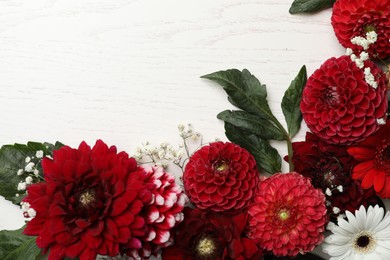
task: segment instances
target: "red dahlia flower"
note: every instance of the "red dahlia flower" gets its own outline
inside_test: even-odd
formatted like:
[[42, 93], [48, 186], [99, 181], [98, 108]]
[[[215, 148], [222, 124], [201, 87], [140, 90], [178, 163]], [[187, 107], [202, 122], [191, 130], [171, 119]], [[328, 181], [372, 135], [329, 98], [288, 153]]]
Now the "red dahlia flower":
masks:
[[257, 187], [259, 180], [259, 175], [254, 158], [248, 151], [232, 143], [215, 142], [203, 147], [193, 154], [186, 166], [183, 177], [184, 188], [191, 202], [201, 209], [209, 209], [215, 211], [238, 211], [248, 206]]
[[173, 241], [172, 228], [178, 225], [183, 219], [183, 214], [182, 212], [187, 199], [186, 195], [181, 190], [180, 186], [175, 183], [175, 179], [173, 175], [166, 173], [162, 167], [158, 167], [144, 166], [145, 174], [144, 182], [146, 186], [153, 194], [153, 200], [147, 203], [142, 215], [146, 219], [147, 232], [145, 236], [141, 238], [141, 242], [138, 246], [138, 249], [129, 250], [125, 253], [135, 259], [147, 259], [150, 255], [155, 253], [159, 249], [170, 245]]
[[323, 235], [324, 227], [327, 221], [325, 201], [325, 197], [321, 190], [315, 188], [311, 185], [310, 180], [297, 173], [290, 173], [282, 174], [278, 173], [268, 178], [260, 183], [258, 193], [254, 196], [255, 203], [248, 208], [249, 216], [248, 237], [259, 240], [259, 246], [277, 256], [295, 256], [300, 253], [304, 253], [312, 251], [316, 245], [320, 244], [323, 240]]
[[366, 189], [373, 187], [378, 195], [383, 198], [390, 198], [390, 120], [388, 120], [385, 126], [384, 126], [375, 134], [369, 137], [363, 142], [348, 149], [348, 153], [359, 163], [353, 168], [352, 178], [362, 181], [361, 186]]
[[304, 89], [301, 103], [300, 105], [304, 120], [312, 132], [327, 142], [335, 144], [348, 144], [361, 141], [378, 130], [380, 126], [378, 120], [384, 118], [387, 110], [387, 97], [386, 78], [383, 72], [372, 62], [368, 60], [364, 62], [364, 66], [370, 68], [372, 73], [375, 78], [378, 85], [376, 89], [367, 84], [363, 70], [358, 68], [355, 63], [347, 56], [342, 56], [338, 58], [332, 58], [328, 60], [310, 76]]
[[331, 196], [325, 197], [329, 203], [328, 208], [328, 215], [337, 217], [336, 208], [340, 210], [340, 215], [347, 210], [353, 212], [358, 209], [361, 205], [368, 206], [370, 203], [374, 205], [378, 203], [378, 199], [372, 189], [365, 191], [361, 188], [360, 182], [352, 179], [350, 175], [354, 163], [353, 159], [347, 152], [347, 148], [343, 146], [334, 145], [326, 143], [310, 132], [306, 132], [306, 141], [293, 143], [293, 155], [292, 160], [295, 170], [304, 176], [310, 178], [314, 187], [319, 188], [325, 193], [326, 191], [331, 192]]
[[139, 248], [140, 238], [146, 235], [147, 227], [144, 219], [140, 215], [144, 205], [149, 204], [152, 199], [153, 195], [144, 184], [144, 172], [142, 168], [138, 167], [136, 161], [124, 152], [117, 153], [116, 146], [109, 147], [99, 139], [92, 149], [83, 141], [77, 149], [72, 149], [66, 145], [53, 153], [53, 159], [43, 158], [42, 165], [46, 182], [37, 183], [28, 187], [28, 196], [24, 199], [36, 212], [35, 218], [28, 222], [23, 234], [37, 236], [36, 242], [39, 247], [49, 251], [49, 260], [62, 259], [66, 257], [74, 258], [78, 257], [81, 260], [94, 260], [97, 254], [115, 256], [121, 253], [121, 248]]
[[214, 212], [186, 208], [184, 221], [178, 227], [178, 231], [176, 236], [174, 245], [163, 249], [162, 255], [162, 259], [168, 260], [233, 260], [260, 259], [262, 252], [257, 245], [257, 241], [244, 237], [244, 229], [247, 223], [247, 214], [242, 213], [234, 216], [221, 215]]
[[374, 57], [385, 58], [390, 56], [390, 18], [390, 0], [337, 0], [333, 7], [333, 11], [331, 20], [336, 36], [341, 44], [345, 47], [360, 52], [362, 48], [351, 43], [351, 39], [357, 36], [365, 37], [367, 32], [375, 31], [377, 35], [377, 41], [369, 47], [368, 52]]

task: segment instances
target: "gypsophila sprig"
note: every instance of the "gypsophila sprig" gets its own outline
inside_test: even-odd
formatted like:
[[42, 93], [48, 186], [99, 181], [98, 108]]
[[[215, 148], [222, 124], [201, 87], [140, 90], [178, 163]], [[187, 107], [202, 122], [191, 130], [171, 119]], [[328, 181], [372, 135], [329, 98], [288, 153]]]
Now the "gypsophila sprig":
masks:
[[157, 166], [161, 166], [166, 169], [171, 163], [177, 166], [183, 171], [185, 165], [188, 159], [192, 154], [194, 146], [196, 151], [196, 149], [203, 145], [203, 137], [201, 133], [195, 132], [191, 124], [183, 125], [185, 124], [178, 124], [179, 135], [182, 140], [179, 145], [175, 147], [167, 142], [164, 142], [157, 146], [153, 146], [150, 142], [146, 142], [136, 149], [134, 156], [138, 163], [143, 164], [152, 164]]

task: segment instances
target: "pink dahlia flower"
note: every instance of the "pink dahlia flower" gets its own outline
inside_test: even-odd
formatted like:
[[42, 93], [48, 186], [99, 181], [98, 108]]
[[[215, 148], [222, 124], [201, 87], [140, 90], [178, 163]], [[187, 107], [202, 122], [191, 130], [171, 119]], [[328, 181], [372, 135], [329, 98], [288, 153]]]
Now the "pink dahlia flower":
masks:
[[312, 251], [314, 247], [322, 242], [324, 229], [327, 222], [325, 200], [325, 196], [320, 190], [313, 187], [309, 179], [297, 173], [287, 173], [285, 174], [276, 174], [268, 178], [260, 183], [258, 192], [254, 198], [254, 204], [251, 205], [248, 210], [250, 216], [249, 220], [248, 235], [250, 238], [259, 240], [259, 246], [277, 256], [295, 256], [298, 254]]

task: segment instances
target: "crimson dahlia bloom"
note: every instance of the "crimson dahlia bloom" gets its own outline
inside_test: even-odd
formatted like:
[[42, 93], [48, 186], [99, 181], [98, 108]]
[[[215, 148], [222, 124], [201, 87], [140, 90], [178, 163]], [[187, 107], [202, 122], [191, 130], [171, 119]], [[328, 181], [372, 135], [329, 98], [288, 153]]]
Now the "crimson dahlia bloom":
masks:
[[332, 216], [336, 216], [333, 209], [335, 207], [339, 208], [342, 215], [346, 210], [353, 212], [358, 209], [361, 205], [368, 206], [368, 204], [378, 204], [378, 199], [372, 190], [362, 190], [360, 182], [352, 179], [351, 172], [354, 165], [354, 160], [347, 152], [347, 147], [343, 146], [329, 144], [323, 141], [313, 134], [307, 131], [305, 141], [292, 143], [294, 153], [292, 159], [295, 170], [304, 176], [310, 178], [314, 187], [319, 188], [325, 193], [327, 190], [331, 191], [331, 196], [325, 197], [329, 203], [328, 208], [328, 215]]
[[311, 131], [323, 140], [329, 143], [345, 145], [362, 141], [370, 135], [377, 131], [381, 125], [377, 121], [384, 118], [387, 111], [387, 97], [386, 78], [383, 72], [372, 62], [368, 60], [364, 62], [364, 66], [370, 68], [378, 86], [376, 89], [367, 84], [363, 70], [358, 68], [355, 63], [347, 56], [340, 56], [342, 57], [328, 59], [325, 63], [310, 76], [304, 89], [302, 99], [300, 106], [304, 119]]
[[377, 194], [382, 198], [386, 199], [390, 198], [390, 120], [388, 120], [386, 124], [375, 134], [369, 137], [363, 142], [349, 148], [348, 153], [359, 163], [353, 168], [352, 177], [357, 180], [361, 180], [361, 184], [364, 189], [368, 189], [373, 186]]
[[77, 149], [73, 149], [68, 146], [63, 147], [53, 153], [53, 159], [43, 158], [42, 165], [46, 182], [37, 183], [28, 187], [28, 196], [23, 200], [29, 203], [36, 212], [35, 218], [28, 222], [23, 234], [37, 236], [36, 242], [39, 247], [49, 251], [49, 260], [62, 259], [66, 257], [74, 258], [78, 257], [81, 260], [94, 260], [97, 254], [115, 256], [121, 253], [121, 248], [139, 248], [140, 238], [146, 235], [147, 229], [145, 221], [140, 215], [144, 205], [150, 203], [153, 196], [144, 184], [144, 172], [142, 168], [138, 167], [136, 161], [124, 152], [117, 153], [116, 146], [109, 147], [99, 139], [92, 149], [83, 141]]
[[260, 183], [258, 192], [254, 198], [255, 202], [248, 208], [249, 216], [248, 237], [259, 240], [259, 246], [277, 256], [295, 256], [300, 253], [304, 253], [312, 251], [316, 245], [320, 244], [323, 240], [323, 232], [327, 222], [325, 200], [325, 195], [318, 189], [314, 188], [311, 184], [310, 180], [297, 173], [290, 173], [282, 174], [278, 173], [268, 178]]
[[224, 211], [238, 211], [248, 206], [257, 187], [259, 180], [259, 173], [257, 169], [255, 159], [248, 151], [233, 143], [214, 142], [207, 146], [204, 146], [192, 155], [184, 171], [183, 178], [184, 188], [191, 202], [201, 209], [208, 209], [219, 212]]
[[341, 44], [346, 48], [350, 48], [358, 53], [362, 52], [362, 48], [351, 43], [351, 39], [357, 36], [365, 37], [367, 32], [375, 31], [377, 35], [377, 41], [369, 47], [368, 52], [374, 57], [385, 58], [390, 56], [390, 18], [390, 0], [338, 0], [333, 6], [333, 11], [331, 20], [336, 36]]
[[163, 249], [162, 254], [162, 259], [167, 260], [241, 260], [260, 259], [262, 255], [262, 251], [257, 245], [257, 241], [244, 236], [244, 230], [247, 223], [248, 214], [244, 213], [238, 214], [234, 216], [223, 215], [213, 212], [187, 208], [185, 211], [185, 216], [184, 220], [178, 227], [174, 245], [170, 247]]

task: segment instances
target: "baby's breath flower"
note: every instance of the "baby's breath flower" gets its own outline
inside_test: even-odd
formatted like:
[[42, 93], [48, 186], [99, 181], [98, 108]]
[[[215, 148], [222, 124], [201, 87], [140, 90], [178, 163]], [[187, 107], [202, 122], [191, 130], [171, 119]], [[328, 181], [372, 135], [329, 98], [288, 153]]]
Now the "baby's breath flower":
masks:
[[44, 154], [42, 150], [38, 150], [40, 151], [36, 151], [36, 157], [39, 159], [43, 158]]
[[29, 162], [25, 167], [24, 171], [25, 170], [27, 172], [33, 172], [33, 169], [35, 165], [33, 162]]
[[32, 184], [33, 180], [34, 179], [30, 176], [26, 177], [25, 181], [27, 185]]
[[381, 125], [385, 125], [386, 123], [385, 119], [383, 118], [378, 118], [377, 121], [378, 124]]
[[360, 60], [364, 61], [369, 59], [369, 54], [368, 53], [363, 51], [363, 52], [360, 53]]
[[23, 175], [24, 171], [23, 169], [19, 169], [17, 172], [17, 174], [18, 176]]
[[336, 214], [340, 213], [340, 209], [337, 207], [333, 207], [332, 209], [334, 214]]
[[32, 218], [34, 218], [36, 216], [36, 212], [33, 208], [29, 208], [27, 211], [28, 216]]
[[28, 163], [31, 161], [31, 157], [27, 156], [25, 159], [25, 162]]
[[26, 182], [20, 182], [18, 185], [17, 189], [19, 190], [23, 190], [21, 191], [26, 190]]

